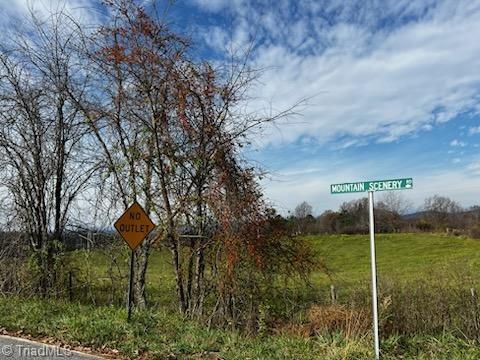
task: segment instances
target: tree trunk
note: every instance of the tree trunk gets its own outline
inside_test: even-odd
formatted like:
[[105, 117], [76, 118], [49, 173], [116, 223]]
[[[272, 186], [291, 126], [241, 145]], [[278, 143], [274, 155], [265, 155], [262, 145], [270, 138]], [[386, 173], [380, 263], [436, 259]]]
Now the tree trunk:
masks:
[[176, 286], [176, 290], [179, 302], [179, 309], [182, 314], [185, 314], [187, 311], [187, 307], [184, 288], [182, 272], [180, 266], [180, 259], [178, 245], [173, 235], [169, 234], [169, 242], [172, 255], [173, 264], [175, 273]]

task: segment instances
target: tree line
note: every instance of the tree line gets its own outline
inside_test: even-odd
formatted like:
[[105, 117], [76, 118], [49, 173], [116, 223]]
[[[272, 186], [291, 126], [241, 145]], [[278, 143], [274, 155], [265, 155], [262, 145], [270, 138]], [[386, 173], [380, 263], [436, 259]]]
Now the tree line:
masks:
[[[466, 235], [474, 237], [480, 237], [480, 206], [473, 206], [465, 209], [457, 202], [445, 196], [436, 195], [426, 198], [422, 207], [415, 211], [412, 203], [399, 193], [393, 192], [385, 192], [375, 204], [375, 225], [376, 231], [385, 233], [398, 232], [415, 232], [419, 231], [432, 232], [446, 232], [458, 235]], [[369, 232], [368, 201], [367, 197], [342, 203], [338, 211], [327, 210], [317, 217], [313, 217], [313, 207], [306, 202], [301, 202], [285, 220], [295, 232], [305, 234], [365, 234]]]

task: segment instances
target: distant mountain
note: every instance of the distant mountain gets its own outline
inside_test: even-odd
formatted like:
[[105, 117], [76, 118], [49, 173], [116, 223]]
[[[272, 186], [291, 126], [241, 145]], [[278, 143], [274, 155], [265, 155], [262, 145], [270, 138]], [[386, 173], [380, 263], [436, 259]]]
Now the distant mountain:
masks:
[[[402, 219], [407, 220], [417, 220], [423, 217], [427, 212], [425, 211], [420, 211], [415, 213], [407, 214], [402, 216]], [[478, 209], [469, 209], [467, 210], [461, 211], [457, 214], [460, 215], [465, 215], [474, 214], [476, 213], [480, 215]]]
[[422, 218], [426, 212], [424, 211], [420, 211], [415, 213], [407, 214], [402, 216], [402, 219], [407, 220], [416, 220]]

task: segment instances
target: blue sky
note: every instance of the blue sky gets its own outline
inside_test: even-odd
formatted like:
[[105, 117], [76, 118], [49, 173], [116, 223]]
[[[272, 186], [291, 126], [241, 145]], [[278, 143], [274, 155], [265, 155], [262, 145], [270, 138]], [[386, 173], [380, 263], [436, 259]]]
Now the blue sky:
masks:
[[349, 181], [406, 177], [414, 177], [414, 190], [404, 193], [418, 208], [426, 197], [437, 193], [449, 196], [467, 206], [480, 202], [480, 146], [479, 116], [480, 84], [480, 1], [364, 1], [252, 1], [194, 0], [191, 4], [194, 14], [202, 13], [200, 24], [194, 33], [216, 56], [254, 44], [253, 66], [264, 70], [261, 81], [252, 91], [252, 109], [261, 111], [272, 108], [278, 112], [303, 99], [308, 99], [298, 110], [300, 115], [258, 137], [248, 157], [264, 166], [271, 173], [263, 183], [267, 195], [282, 212], [286, 212], [302, 200], [310, 201], [317, 214], [359, 195], [333, 196], [329, 194], [329, 184]]
[[[305, 100], [297, 109], [297, 115], [254, 136], [254, 145], [245, 155], [271, 173], [262, 183], [268, 198], [284, 214], [304, 199], [311, 202], [316, 214], [359, 196], [331, 196], [328, 184], [361, 180], [414, 177], [414, 190], [403, 192], [418, 208], [423, 203], [423, 199], [436, 193], [448, 196], [466, 206], [480, 203], [480, 0], [415, 1], [411, 0], [252, 1], [246, 0], [187, 0], [176, 2], [170, 11], [169, 20], [175, 28], [194, 39], [196, 55], [217, 61], [229, 56], [232, 51], [241, 52], [253, 45], [251, 64], [254, 68], [263, 69], [260, 81], [251, 88], [248, 110], [254, 112], [281, 111], [300, 101]], [[64, 1], [72, 11], [79, 12], [90, 24], [100, 20], [96, 2], [89, 0]], [[7, 13], [20, 13], [26, 9], [27, 0], [0, 0], [3, 15], [0, 19], [5, 27], [8, 21]], [[58, 2], [54, 0], [29, 1], [36, 7], [47, 7]]]

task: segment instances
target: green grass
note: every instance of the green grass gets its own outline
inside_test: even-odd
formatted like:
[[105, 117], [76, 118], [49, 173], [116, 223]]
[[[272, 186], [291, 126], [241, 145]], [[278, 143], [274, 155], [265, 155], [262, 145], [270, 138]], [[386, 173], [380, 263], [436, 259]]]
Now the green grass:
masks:
[[[196, 323], [161, 309], [135, 313], [131, 323], [127, 323], [124, 309], [113, 307], [96, 307], [56, 301], [30, 300], [3, 297], [0, 301], [0, 317], [2, 326], [11, 331], [18, 331], [38, 337], [52, 337], [64, 343], [87, 346], [96, 349], [104, 347], [119, 350], [121, 355], [127, 358], [137, 358], [140, 354], [150, 359], [190, 359], [214, 359], [219, 357], [225, 359], [322, 359], [327, 360], [372, 359], [371, 338], [348, 339], [336, 334], [303, 338], [291, 336], [269, 335], [258, 337], [248, 337], [232, 331], [209, 330]], [[464, 360], [480, 358], [480, 348], [473, 343], [446, 335], [441, 337], [391, 337], [382, 342], [384, 359], [427, 359]]]
[[[449, 236], [438, 234], [420, 234], [376, 234], [377, 273], [379, 278], [393, 278], [397, 280], [406, 281], [426, 276], [460, 265], [470, 270], [480, 272], [480, 241], [468, 238]], [[307, 237], [332, 273], [332, 279], [334, 283], [348, 284], [368, 280], [370, 276], [370, 254], [369, 235], [333, 235], [331, 236], [311, 236]], [[323, 274], [318, 272], [314, 274], [314, 283], [321, 285], [327, 284], [330, 280]]]
[[[456, 271], [460, 273], [456, 276], [462, 278], [461, 283], [470, 287], [478, 287], [480, 283], [480, 240], [437, 234], [414, 233], [416, 234], [380, 234], [376, 236], [377, 250], [378, 276], [380, 287], [392, 283], [397, 284], [415, 281], [419, 279], [427, 281], [447, 281], [445, 276], [439, 277], [438, 274], [448, 274], [449, 282]], [[330, 271], [329, 277], [320, 268], [311, 275], [311, 287], [307, 287], [301, 282], [290, 283], [289, 302], [284, 302], [284, 293], [272, 292], [269, 302], [269, 311], [273, 317], [280, 317], [296, 320], [304, 319], [302, 314], [312, 303], [327, 302], [330, 296], [330, 284], [335, 285], [340, 303], [349, 302], [351, 293], [363, 291], [363, 298], [368, 299], [368, 289], [370, 278], [369, 235], [333, 235], [329, 236], [310, 236], [306, 237]], [[118, 306], [124, 304], [128, 278], [128, 252], [119, 239], [119, 246], [117, 250], [83, 252], [79, 251], [69, 255], [77, 263], [76, 267], [82, 270], [84, 278], [73, 282], [79, 285], [88, 276], [90, 295], [85, 287], [75, 287], [73, 299], [89, 304], [93, 301], [98, 305], [114, 304]], [[173, 312], [176, 308], [176, 299], [174, 277], [171, 262], [170, 253], [164, 249], [156, 249], [151, 253], [147, 275], [147, 302], [152, 307], [167, 307]], [[113, 283], [107, 273], [112, 256], [116, 256], [118, 267], [114, 273], [122, 276]]]
[[[379, 279], [387, 278], [402, 281], [413, 280], [453, 268], [461, 267], [472, 272], [480, 273], [480, 240], [436, 234], [414, 233], [416, 234], [376, 234], [377, 270]], [[320, 269], [312, 274], [312, 282], [317, 287], [326, 287], [332, 283], [347, 287], [360, 281], [368, 281], [370, 277], [370, 252], [368, 235], [330, 235], [326, 236], [310, 236], [306, 237], [331, 272], [330, 278]], [[150, 257], [147, 275], [147, 286], [149, 298], [154, 302], [165, 304], [174, 292], [174, 280], [170, 254], [167, 250], [154, 250]], [[109, 280], [107, 271], [112, 251], [96, 251], [87, 253], [80, 251], [71, 254], [80, 267], [87, 267], [92, 280], [105, 285]], [[126, 280], [128, 273], [128, 252], [121, 246], [117, 256], [120, 272], [124, 276], [121, 286], [126, 286]]]
[[[150, 307], [147, 311], [134, 313], [134, 322], [127, 324], [123, 303], [128, 277], [128, 253], [124, 247], [119, 247], [117, 251], [77, 251], [69, 255], [78, 270], [76, 283], [87, 280], [92, 284], [89, 295], [83, 287], [75, 288], [74, 302], [8, 298], [0, 298], [0, 326], [12, 331], [22, 330], [35, 336], [49, 336], [64, 342], [100, 348], [104, 346], [117, 349], [126, 357], [135, 358], [141, 353], [151, 358], [168, 358], [172, 353], [179, 358], [208, 358], [209, 353], [228, 359], [367, 359], [372, 358], [370, 337], [347, 339], [335, 333], [307, 338], [282, 335], [266, 335], [259, 337], [247, 337], [236, 332], [207, 329], [198, 323], [181, 318], [175, 311], [175, 294], [172, 268], [170, 264], [170, 254], [164, 250], [154, 250], [150, 259], [147, 277], [147, 295]], [[464, 238], [433, 234], [379, 234], [377, 238], [378, 275], [380, 280], [392, 279], [397, 283], [433, 279], [445, 282], [445, 272], [465, 271], [469, 274], [480, 274], [480, 241]], [[299, 283], [293, 293], [308, 306], [308, 302], [328, 298], [329, 285], [333, 283], [343, 292], [356, 291], [358, 283], [368, 283], [370, 276], [369, 237], [361, 235], [311, 236], [307, 238], [332, 273], [328, 277], [320, 269], [312, 275], [312, 287], [304, 298], [301, 292], [307, 290]], [[381, 341], [385, 359], [480, 359], [480, 347], [474, 342], [446, 334], [442, 336], [392, 336]], [[113, 285], [109, 278], [108, 269], [112, 255], [117, 257], [118, 268], [114, 272], [118, 278]], [[114, 306], [105, 306], [114, 291], [118, 295]], [[469, 280], [475, 286], [479, 285], [480, 276], [476, 275]]]
[[[67, 262], [74, 263], [74, 298], [81, 298], [90, 301], [91, 297], [81, 285], [83, 283], [89, 283], [94, 297], [98, 299], [99, 303], [109, 303], [112, 296], [116, 299], [117, 304], [121, 303], [126, 289], [128, 285], [129, 267], [129, 249], [127, 252], [126, 246], [120, 246], [115, 249], [88, 251], [74, 251], [69, 254]], [[164, 250], [154, 249], [149, 258], [149, 262], [146, 281], [147, 297], [150, 304], [175, 308], [175, 286], [173, 268], [171, 264], [170, 251]], [[116, 265], [112, 267], [110, 266], [114, 257]], [[112, 279], [110, 271], [112, 271], [114, 278], [114, 283]]]

